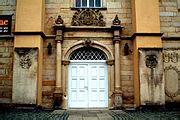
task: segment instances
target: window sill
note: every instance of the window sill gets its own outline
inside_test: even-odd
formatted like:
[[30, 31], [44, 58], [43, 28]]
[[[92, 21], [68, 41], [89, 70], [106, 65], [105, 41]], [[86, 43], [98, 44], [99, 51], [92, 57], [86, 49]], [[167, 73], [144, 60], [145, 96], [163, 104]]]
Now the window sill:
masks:
[[72, 10], [85, 9], [94, 9], [103, 10], [107, 10], [107, 7], [71, 7], [71, 11]]

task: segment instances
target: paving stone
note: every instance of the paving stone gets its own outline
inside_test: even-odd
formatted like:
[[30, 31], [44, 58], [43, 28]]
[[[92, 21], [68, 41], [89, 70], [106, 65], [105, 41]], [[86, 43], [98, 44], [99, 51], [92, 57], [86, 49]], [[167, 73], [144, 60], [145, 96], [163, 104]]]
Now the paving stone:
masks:
[[97, 114], [98, 119], [101, 120], [112, 120], [112, 115], [111, 117], [108, 113], [105, 113], [101, 114]]

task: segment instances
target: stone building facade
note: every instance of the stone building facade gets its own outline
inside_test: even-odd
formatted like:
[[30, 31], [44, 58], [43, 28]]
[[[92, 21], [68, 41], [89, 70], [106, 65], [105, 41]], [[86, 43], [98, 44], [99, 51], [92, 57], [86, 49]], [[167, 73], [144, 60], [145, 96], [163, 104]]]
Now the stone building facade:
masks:
[[179, 61], [180, 51], [180, 0], [94, 0], [94, 4], [91, 0], [84, 0], [88, 3], [79, 0], [0, 0], [0, 15], [12, 15], [12, 35], [0, 35], [0, 103], [5, 104], [34, 104], [45, 108], [60, 107], [65, 109], [74, 108], [129, 108], [127, 107], [135, 108], [144, 105], [164, 105], [167, 103], [179, 103], [180, 99], [180, 65]]

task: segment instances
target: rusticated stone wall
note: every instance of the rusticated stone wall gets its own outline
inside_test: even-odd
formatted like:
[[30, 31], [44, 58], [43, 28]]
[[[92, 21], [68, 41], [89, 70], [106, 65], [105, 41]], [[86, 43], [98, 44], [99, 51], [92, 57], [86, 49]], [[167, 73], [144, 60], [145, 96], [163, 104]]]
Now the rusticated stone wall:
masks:
[[[130, 35], [131, 35], [132, 31], [132, 23], [131, 16], [132, 18], [131, 11], [131, 0], [103, 0], [104, 5], [102, 6], [108, 9], [102, 10], [100, 9], [101, 12], [103, 16], [106, 23], [106, 27], [111, 27], [112, 23], [113, 20], [116, 14], [117, 14], [120, 20], [121, 20], [122, 26], [125, 26], [126, 29], [124, 29], [122, 34], [125, 36]], [[45, 4], [45, 32], [46, 34], [51, 35], [53, 32], [52, 26], [54, 23], [54, 22], [58, 15], [62, 15], [61, 16], [64, 21], [64, 24], [67, 26], [71, 26], [72, 17], [77, 10], [72, 9], [70, 9], [74, 7], [74, 3], [72, 2], [75, 0], [46, 0]]]
[[[56, 44], [54, 39], [46, 39], [45, 41], [44, 39], [44, 44], [43, 44], [44, 46], [43, 51], [44, 49], [43, 56], [43, 73], [42, 90], [42, 97], [43, 107], [52, 107], [53, 105], [53, 93], [55, 89], [56, 77]], [[50, 55], [48, 55], [48, 49], [47, 47], [50, 42], [52, 46], [52, 54]]]
[[6, 39], [8, 40], [0, 40], [0, 103], [7, 103], [11, 102], [12, 92], [12, 76], [13, 60], [13, 40], [12, 40]]
[[165, 37], [180, 36], [180, 11], [178, 9], [178, 0], [159, 0], [160, 10], [160, 16], [161, 32], [165, 33], [162, 35]]

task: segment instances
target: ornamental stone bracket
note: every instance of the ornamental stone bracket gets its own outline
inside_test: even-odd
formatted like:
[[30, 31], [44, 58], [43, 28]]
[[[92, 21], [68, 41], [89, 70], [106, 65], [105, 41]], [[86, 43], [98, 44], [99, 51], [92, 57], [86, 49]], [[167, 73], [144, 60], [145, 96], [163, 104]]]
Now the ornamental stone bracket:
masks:
[[101, 12], [97, 9], [79, 9], [74, 13], [71, 24], [73, 26], [105, 26], [106, 24], [104, 20], [103, 21], [103, 16]]

